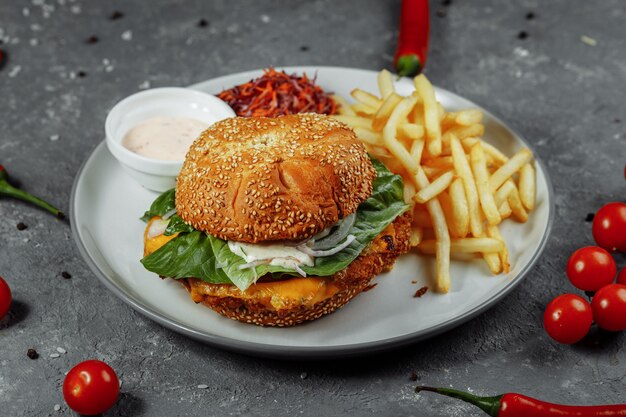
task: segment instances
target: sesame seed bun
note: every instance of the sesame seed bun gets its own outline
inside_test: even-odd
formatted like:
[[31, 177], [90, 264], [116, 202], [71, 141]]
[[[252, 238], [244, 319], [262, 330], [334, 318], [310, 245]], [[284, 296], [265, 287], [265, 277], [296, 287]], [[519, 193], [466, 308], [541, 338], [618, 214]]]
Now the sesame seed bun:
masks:
[[218, 122], [203, 132], [190, 148], [176, 183], [176, 208], [180, 217], [195, 228], [222, 239], [253, 243], [277, 240], [299, 240], [313, 235], [355, 211], [359, 205], [371, 195], [373, 182], [376, 173], [364, 147], [357, 139], [353, 131], [343, 124], [330, 117], [316, 114], [298, 114], [272, 118], [233, 118]]

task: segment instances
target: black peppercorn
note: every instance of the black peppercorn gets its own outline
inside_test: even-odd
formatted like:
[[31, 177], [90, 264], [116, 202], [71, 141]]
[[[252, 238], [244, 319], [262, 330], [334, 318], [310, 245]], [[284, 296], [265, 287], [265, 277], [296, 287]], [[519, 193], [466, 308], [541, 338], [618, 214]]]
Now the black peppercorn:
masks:
[[125, 15], [121, 12], [119, 11], [115, 11], [110, 15], [109, 19], [112, 20], [116, 20], [121, 18]]

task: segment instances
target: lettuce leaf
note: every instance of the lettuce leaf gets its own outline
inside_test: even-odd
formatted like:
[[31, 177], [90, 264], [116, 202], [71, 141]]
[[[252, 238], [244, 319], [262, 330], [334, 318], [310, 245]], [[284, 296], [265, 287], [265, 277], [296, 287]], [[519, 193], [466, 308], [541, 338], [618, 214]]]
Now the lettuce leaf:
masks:
[[[174, 214], [165, 234], [179, 233], [179, 235], [151, 254], [145, 257], [141, 261], [145, 268], [160, 275], [175, 278], [196, 277], [210, 283], [232, 283], [242, 290], [248, 288], [257, 278], [266, 274], [285, 275], [298, 275], [294, 270], [279, 266], [261, 265], [254, 268], [239, 269], [245, 263], [244, 259], [230, 251], [227, 242], [207, 234], [194, 230]], [[377, 177], [374, 181], [372, 195], [358, 207], [355, 222], [349, 232], [356, 237], [355, 241], [343, 250], [331, 256], [316, 258], [314, 266], [301, 266], [308, 276], [329, 276], [347, 267], [377, 235], [381, 233], [396, 217], [405, 212], [408, 208], [403, 199], [403, 186], [401, 177], [392, 173], [379, 161], [371, 159], [377, 171]], [[169, 190], [157, 198], [143, 218], [166, 214], [174, 206], [175, 194], [173, 190]]]
[[147, 210], [141, 218], [144, 222], [148, 222], [152, 217], [157, 216], [162, 217], [167, 213], [175, 209], [175, 189], [173, 188], [167, 191], [166, 191], [159, 196], [152, 204], [148, 211]]

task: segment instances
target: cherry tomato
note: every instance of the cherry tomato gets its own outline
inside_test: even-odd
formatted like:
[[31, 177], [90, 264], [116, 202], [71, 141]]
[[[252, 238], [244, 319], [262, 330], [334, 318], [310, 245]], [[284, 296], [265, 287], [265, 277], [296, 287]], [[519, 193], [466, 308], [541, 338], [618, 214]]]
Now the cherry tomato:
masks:
[[594, 296], [591, 304], [593, 313], [593, 317], [596, 323], [600, 328], [611, 331], [621, 331], [626, 330], [626, 285], [618, 284], [612, 284], [604, 287], [597, 292]]
[[595, 215], [592, 226], [592, 231], [594, 239], [599, 246], [609, 251], [614, 251], [618, 250], [622, 252], [626, 252], [626, 204], [619, 202], [611, 202], [602, 207]]
[[65, 400], [70, 408], [80, 414], [89, 415], [94, 415], [103, 413], [114, 405], [118, 398], [119, 392], [119, 381], [115, 372], [110, 366], [103, 362], [98, 360], [88, 360], [78, 364], [71, 369], [65, 378], [63, 385], [63, 393]]
[[10, 288], [4, 279], [0, 276], [0, 319], [4, 318], [4, 317], [8, 312], [11, 304], [12, 296]]
[[589, 246], [578, 249], [570, 257], [567, 266], [567, 275], [570, 281], [575, 287], [584, 291], [596, 291], [614, 281], [616, 272], [616, 267], [615, 262], [610, 254], [605, 250], [599, 247], [593, 246]]
[[620, 284], [626, 285], [626, 267], [624, 267], [620, 272], [617, 279], [617, 283]]
[[593, 316], [591, 307], [587, 301], [578, 295], [572, 294], [563, 294], [552, 300], [548, 305], [545, 311], [543, 321], [544, 327], [549, 336], [560, 343], [567, 344], [572, 344], [581, 340], [588, 332], [592, 324]]

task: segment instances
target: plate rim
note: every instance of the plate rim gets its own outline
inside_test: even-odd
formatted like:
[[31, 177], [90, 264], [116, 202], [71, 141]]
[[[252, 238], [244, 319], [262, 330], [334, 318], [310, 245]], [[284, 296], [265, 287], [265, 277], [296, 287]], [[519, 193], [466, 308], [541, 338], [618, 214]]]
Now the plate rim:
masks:
[[[116, 286], [109, 277], [89, 254], [86, 247], [79, 234], [75, 207], [77, 190], [86, 168], [105, 146], [104, 140], [99, 143], [82, 163], [75, 176], [70, 197], [70, 221], [73, 239], [82, 257], [90, 269], [105, 286], [130, 307], [154, 321], [167, 328], [196, 340], [222, 349], [254, 356], [297, 360], [302, 359], [336, 359], [374, 354], [406, 346], [436, 336], [472, 319], [492, 307], [513, 291], [517, 287], [533, 268], [544, 251], [552, 231], [555, 213], [554, 189], [546, 166], [538, 155], [517, 130], [511, 127], [484, 107], [479, 105], [482, 111], [507, 129], [525, 146], [533, 151], [535, 161], [540, 167], [545, 179], [547, 191], [548, 217], [545, 231], [537, 248], [529, 261], [510, 284], [505, 286], [488, 300], [481, 304], [432, 328], [381, 340], [350, 344], [327, 346], [288, 346], [248, 341], [197, 331], [174, 319], [166, 317], [157, 311]], [[293, 72], [314, 68], [329, 70], [354, 71], [375, 74], [379, 72], [369, 69], [313, 65], [275, 67]], [[186, 88], [197, 89], [206, 83], [229, 77], [258, 73], [262, 68], [219, 76], [190, 85]], [[448, 90], [437, 87], [439, 91], [476, 103]]]

